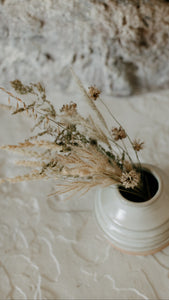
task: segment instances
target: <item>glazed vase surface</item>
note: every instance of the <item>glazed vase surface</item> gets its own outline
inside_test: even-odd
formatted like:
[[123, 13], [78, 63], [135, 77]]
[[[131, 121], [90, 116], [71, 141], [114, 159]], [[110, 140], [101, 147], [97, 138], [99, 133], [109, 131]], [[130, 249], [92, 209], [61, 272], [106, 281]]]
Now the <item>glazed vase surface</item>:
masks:
[[98, 224], [107, 239], [111, 242], [113, 246], [124, 252], [131, 254], [144, 255], [152, 254], [160, 250], [169, 245], [169, 178], [160, 168], [147, 164], [143, 166], [146, 168], [154, 175], [158, 182], [158, 189], [155, 195], [150, 199], [144, 202], [134, 202], [126, 199], [121, 195], [117, 185], [104, 188], [100, 188], [97, 190], [95, 202], [95, 215]]

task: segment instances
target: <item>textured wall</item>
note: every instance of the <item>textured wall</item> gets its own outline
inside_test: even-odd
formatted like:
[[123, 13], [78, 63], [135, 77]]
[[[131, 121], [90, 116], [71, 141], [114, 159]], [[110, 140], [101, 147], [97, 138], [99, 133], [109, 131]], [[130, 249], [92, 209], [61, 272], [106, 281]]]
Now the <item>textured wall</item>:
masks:
[[26, 81], [34, 81], [43, 80], [54, 88], [71, 89], [72, 78], [68, 68], [70, 64], [85, 83], [96, 84], [107, 93], [113, 93], [119, 95], [127, 95], [135, 92], [154, 89], [169, 86], [169, 5], [168, 1], [153, 0], [141, 1], [109, 0], [105, 1], [99, 0], [24, 0], [0, 0], [0, 78], [1, 84], [17, 77]]

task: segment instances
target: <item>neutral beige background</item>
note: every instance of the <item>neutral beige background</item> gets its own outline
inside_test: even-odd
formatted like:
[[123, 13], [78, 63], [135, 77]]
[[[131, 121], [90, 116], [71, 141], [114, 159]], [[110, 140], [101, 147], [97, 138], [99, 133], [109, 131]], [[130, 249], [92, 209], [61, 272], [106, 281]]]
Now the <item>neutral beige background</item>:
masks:
[[[169, 173], [169, 92], [168, 88], [169, 68], [168, 60], [169, 56], [169, 19], [167, 1], [141, 1], [145, 4], [138, 8], [135, 1], [49, 0], [0, 0], [0, 85], [8, 86], [10, 80], [19, 79], [27, 83], [42, 80], [46, 85], [48, 95], [56, 107], [66, 102], [77, 101], [84, 114], [89, 112], [77, 88], [74, 84], [68, 68], [71, 64], [86, 87], [94, 83], [107, 94], [126, 96], [130, 94], [142, 93], [142, 95], [128, 97], [102, 96], [111, 110], [126, 129], [132, 138], [139, 137], [145, 141], [145, 148], [141, 155], [141, 162], [156, 164]], [[159, 253], [147, 257], [131, 256], [121, 253], [113, 248], [97, 227], [93, 212], [95, 192], [94, 190], [81, 198], [79, 197], [66, 201], [57, 197], [48, 198], [47, 195], [55, 191], [55, 181], [5, 184], [0, 186], [0, 300], [9, 299], [114, 299], [169, 299], [169, 247]], [[21, 116], [11, 116], [9, 111], [0, 108], [0, 145], [20, 143], [30, 135], [31, 120]], [[0, 177], [3, 178], [26, 172], [24, 168], [16, 168], [13, 163], [18, 157], [0, 150]], [[7, 103], [7, 96], [0, 92], [0, 103]], [[120, 4], [116, 9], [115, 2]], [[146, 91], [153, 90], [152, 94]]]

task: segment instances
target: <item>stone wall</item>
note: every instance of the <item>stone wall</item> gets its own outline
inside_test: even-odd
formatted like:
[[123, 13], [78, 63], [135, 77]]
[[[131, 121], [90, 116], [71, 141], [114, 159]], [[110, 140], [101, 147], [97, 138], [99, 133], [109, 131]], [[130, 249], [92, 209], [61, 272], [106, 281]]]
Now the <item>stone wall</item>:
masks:
[[99, 0], [10, 0], [0, 0], [0, 80], [2, 84], [16, 78], [27, 82], [40, 80], [47, 83], [56, 89], [73, 90], [72, 77], [69, 69], [71, 65], [75, 71], [85, 84], [95, 84], [107, 94], [126, 95], [161, 88], [169, 87], [169, 1], [149, 0], [140, 1], [110, 0], [105, 1]]

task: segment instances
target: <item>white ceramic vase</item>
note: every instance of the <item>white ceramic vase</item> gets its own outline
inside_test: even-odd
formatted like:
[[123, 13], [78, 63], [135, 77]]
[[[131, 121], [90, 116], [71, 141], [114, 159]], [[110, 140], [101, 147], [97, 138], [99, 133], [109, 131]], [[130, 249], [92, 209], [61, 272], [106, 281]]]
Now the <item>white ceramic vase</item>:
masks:
[[154, 175], [158, 182], [158, 189], [155, 195], [151, 199], [141, 203], [133, 202], [124, 198], [119, 191], [118, 186], [112, 186], [105, 188], [99, 188], [96, 194], [95, 205], [95, 212], [97, 223], [102, 230], [105, 236], [111, 242], [113, 246], [124, 252], [137, 255], [145, 255], [152, 254], [160, 250], [169, 245], [169, 178], [163, 171], [156, 167], [148, 164], [143, 166], [150, 171]]

